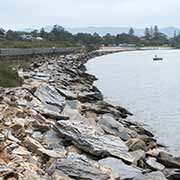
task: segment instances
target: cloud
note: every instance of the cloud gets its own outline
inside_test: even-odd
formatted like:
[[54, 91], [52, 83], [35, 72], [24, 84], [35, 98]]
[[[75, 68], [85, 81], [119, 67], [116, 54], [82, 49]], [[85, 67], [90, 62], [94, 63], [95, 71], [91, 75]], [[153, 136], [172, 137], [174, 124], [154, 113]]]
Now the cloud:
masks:
[[0, 11], [0, 18], [1, 26], [10, 27], [17, 27], [15, 28], [33, 26], [38, 27], [50, 24], [58, 24], [62, 25], [66, 27], [79, 26], [131, 26], [142, 27], [157, 24], [161, 26], [170, 26], [168, 25], [180, 26], [180, 22], [177, 21], [180, 17], [180, 12], [178, 9], [180, 5], [180, 0], [153, 0], [149, 1], [145, 0], [25, 0], [7, 0], [1, 2]]

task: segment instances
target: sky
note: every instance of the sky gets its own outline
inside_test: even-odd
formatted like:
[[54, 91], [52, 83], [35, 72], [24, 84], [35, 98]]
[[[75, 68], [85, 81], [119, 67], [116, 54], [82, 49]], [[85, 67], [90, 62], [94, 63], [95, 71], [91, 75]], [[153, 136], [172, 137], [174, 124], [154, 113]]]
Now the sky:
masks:
[[39, 28], [43, 26], [50, 25], [58, 24], [67, 27], [79, 27], [96, 26], [100, 27], [104, 26], [109, 27], [133, 27], [140, 28], [150, 26], [156, 24], [161, 27], [172, 26], [180, 27], [180, 13], [179, 9], [180, 5], [180, 0], [1, 0], [0, 11], [0, 26], [5, 28], [9, 28], [16, 29], [33, 27], [34, 28]]

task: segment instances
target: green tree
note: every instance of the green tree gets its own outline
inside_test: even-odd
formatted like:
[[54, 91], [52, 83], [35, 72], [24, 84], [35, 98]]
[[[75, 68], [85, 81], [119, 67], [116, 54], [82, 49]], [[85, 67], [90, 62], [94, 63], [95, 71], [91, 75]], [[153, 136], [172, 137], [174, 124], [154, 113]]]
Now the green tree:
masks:
[[106, 45], [111, 45], [116, 44], [116, 38], [109, 33], [107, 33], [103, 38], [105, 46]]
[[102, 40], [101, 36], [97, 33], [94, 33], [93, 36], [93, 42], [96, 44], [101, 44]]
[[38, 30], [33, 30], [31, 33], [32, 36], [34, 37], [38, 37]]
[[121, 44], [125, 43], [132, 44], [139, 44], [140, 40], [140, 38], [134, 35], [133, 36], [125, 33], [121, 33], [123, 34], [118, 34], [115, 38], [116, 44]]
[[75, 39], [79, 44], [84, 45], [92, 45], [95, 44], [93, 45], [98, 44], [100, 43], [99, 40], [99, 35], [95, 34], [93, 35], [86, 33], [79, 33], [75, 35]]
[[40, 37], [45, 38], [47, 37], [47, 34], [44, 28], [41, 28], [40, 31]]
[[150, 32], [151, 40], [154, 36], [154, 30], [152, 26], [150, 28]]
[[2, 28], [0, 28], [0, 36], [4, 36], [5, 34], [5, 30]]
[[153, 35], [155, 39], [157, 39], [159, 35], [159, 30], [157, 25], [154, 26], [154, 31]]
[[18, 32], [10, 30], [7, 31], [5, 36], [7, 40], [19, 40], [20, 38], [20, 36]]
[[145, 28], [145, 38], [146, 40], [150, 40], [151, 38], [151, 36], [149, 28]]
[[129, 33], [127, 33], [131, 36], [135, 35], [133, 34], [135, 33], [133, 28], [132, 27], [129, 29]]
[[49, 34], [49, 40], [54, 41], [60, 41], [64, 42], [66, 41], [73, 42], [74, 40], [74, 38], [72, 34], [65, 30], [62, 26], [56, 25], [54, 25], [53, 28]]
[[62, 26], [56, 25], [54, 25], [52, 31], [51, 29], [51, 33], [57, 36], [61, 33], [65, 31], [65, 30]]

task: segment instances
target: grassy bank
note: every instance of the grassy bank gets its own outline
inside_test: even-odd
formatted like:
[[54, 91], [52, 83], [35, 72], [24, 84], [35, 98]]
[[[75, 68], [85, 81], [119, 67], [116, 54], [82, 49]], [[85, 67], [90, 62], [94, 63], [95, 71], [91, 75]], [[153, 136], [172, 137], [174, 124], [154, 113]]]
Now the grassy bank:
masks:
[[0, 63], [0, 86], [5, 87], [12, 87], [21, 86], [23, 82], [23, 81], [18, 75], [17, 71], [15, 67], [16, 66], [11, 64], [5, 63]]

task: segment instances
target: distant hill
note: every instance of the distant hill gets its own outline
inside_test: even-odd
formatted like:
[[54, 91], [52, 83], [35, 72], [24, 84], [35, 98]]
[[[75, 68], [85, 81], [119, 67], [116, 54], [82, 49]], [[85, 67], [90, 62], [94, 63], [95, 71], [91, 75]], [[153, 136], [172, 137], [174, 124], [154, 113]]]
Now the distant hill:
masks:
[[[67, 30], [73, 34], [75, 34], [81, 32], [86, 33], [90, 33], [92, 34], [96, 32], [97, 33], [102, 36], [108, 33], [112, 34], [113, 35], [124, 33], [128, 33], [130, 28], [131, 27], [80, 27], [76, 28], [66, 28], [66, 30]], [[178, 34], [180, 30], [180, 29], [175, 27], [166, 27], [164, 28], [160, 28], [160, 31], [165, 34], [169, 37], [173, 37], [175, 30]], [[143, 36], [144, 34], [144, 29], [142, 28], [134, 28], [136, 36]], [[48, 32], [50, 32], [53, 26], [45, 26], [45, 30]], [[34, 30], [33, 28], [26, 28], [28, 29], [24, 29], [20, 30], [23, 31], [30, 32]]]
[[166, 27], [159, 30], [168, 36], [171, 37], [175, 36], [174, 35], [175, 30], [177, 35], [178, 33], [179, 35], [180, 29], [179, 28], [173, 27]]
[[[109, 33], [114, 35], [122, 33], [128, 33], [130, 28], [131, 27], [87, 27], [83, 28], [67, 28], [67, 30], [74, 34], [75, 34], [79, 32], [91, 33], [91, 34], [95, 32], [101, 35], [105, 35], [105, 34]], [[165, 34], [169, 37], [173, 37], [174, 35], [175, 30], [178, 33], [180, 30], [179, 28], [173, 27], [164, 27], [166, 28], [161, 28], [160, 31]], [[138, 36], [143, 36], [144, 34], [144, 29], [138, 28], [134, 28], [135, 34]]]
[[[128, 32], [130, 28], [128, 27], [83, 27], [85, 28], [81, 27], [83, 28], [67, 28], [67, 30], [74, 34], [78, 33], [79, 32], [90, 33], [92, 34], [96, 32], [97, 33], [100, 35], [104, 35], [108, 33], [109, 33], [113, 35], [124, 33], [128, 33]], [[136, 35], [141, 36], [143, 35], [144, 31], [143, 29], [138, 29], [134, 28]]]
[[31, 32], [36, 29], [34, 28], [26, 28], [24, 29], [17, 29], [17, 31], [26, 32], [30, 33]]

